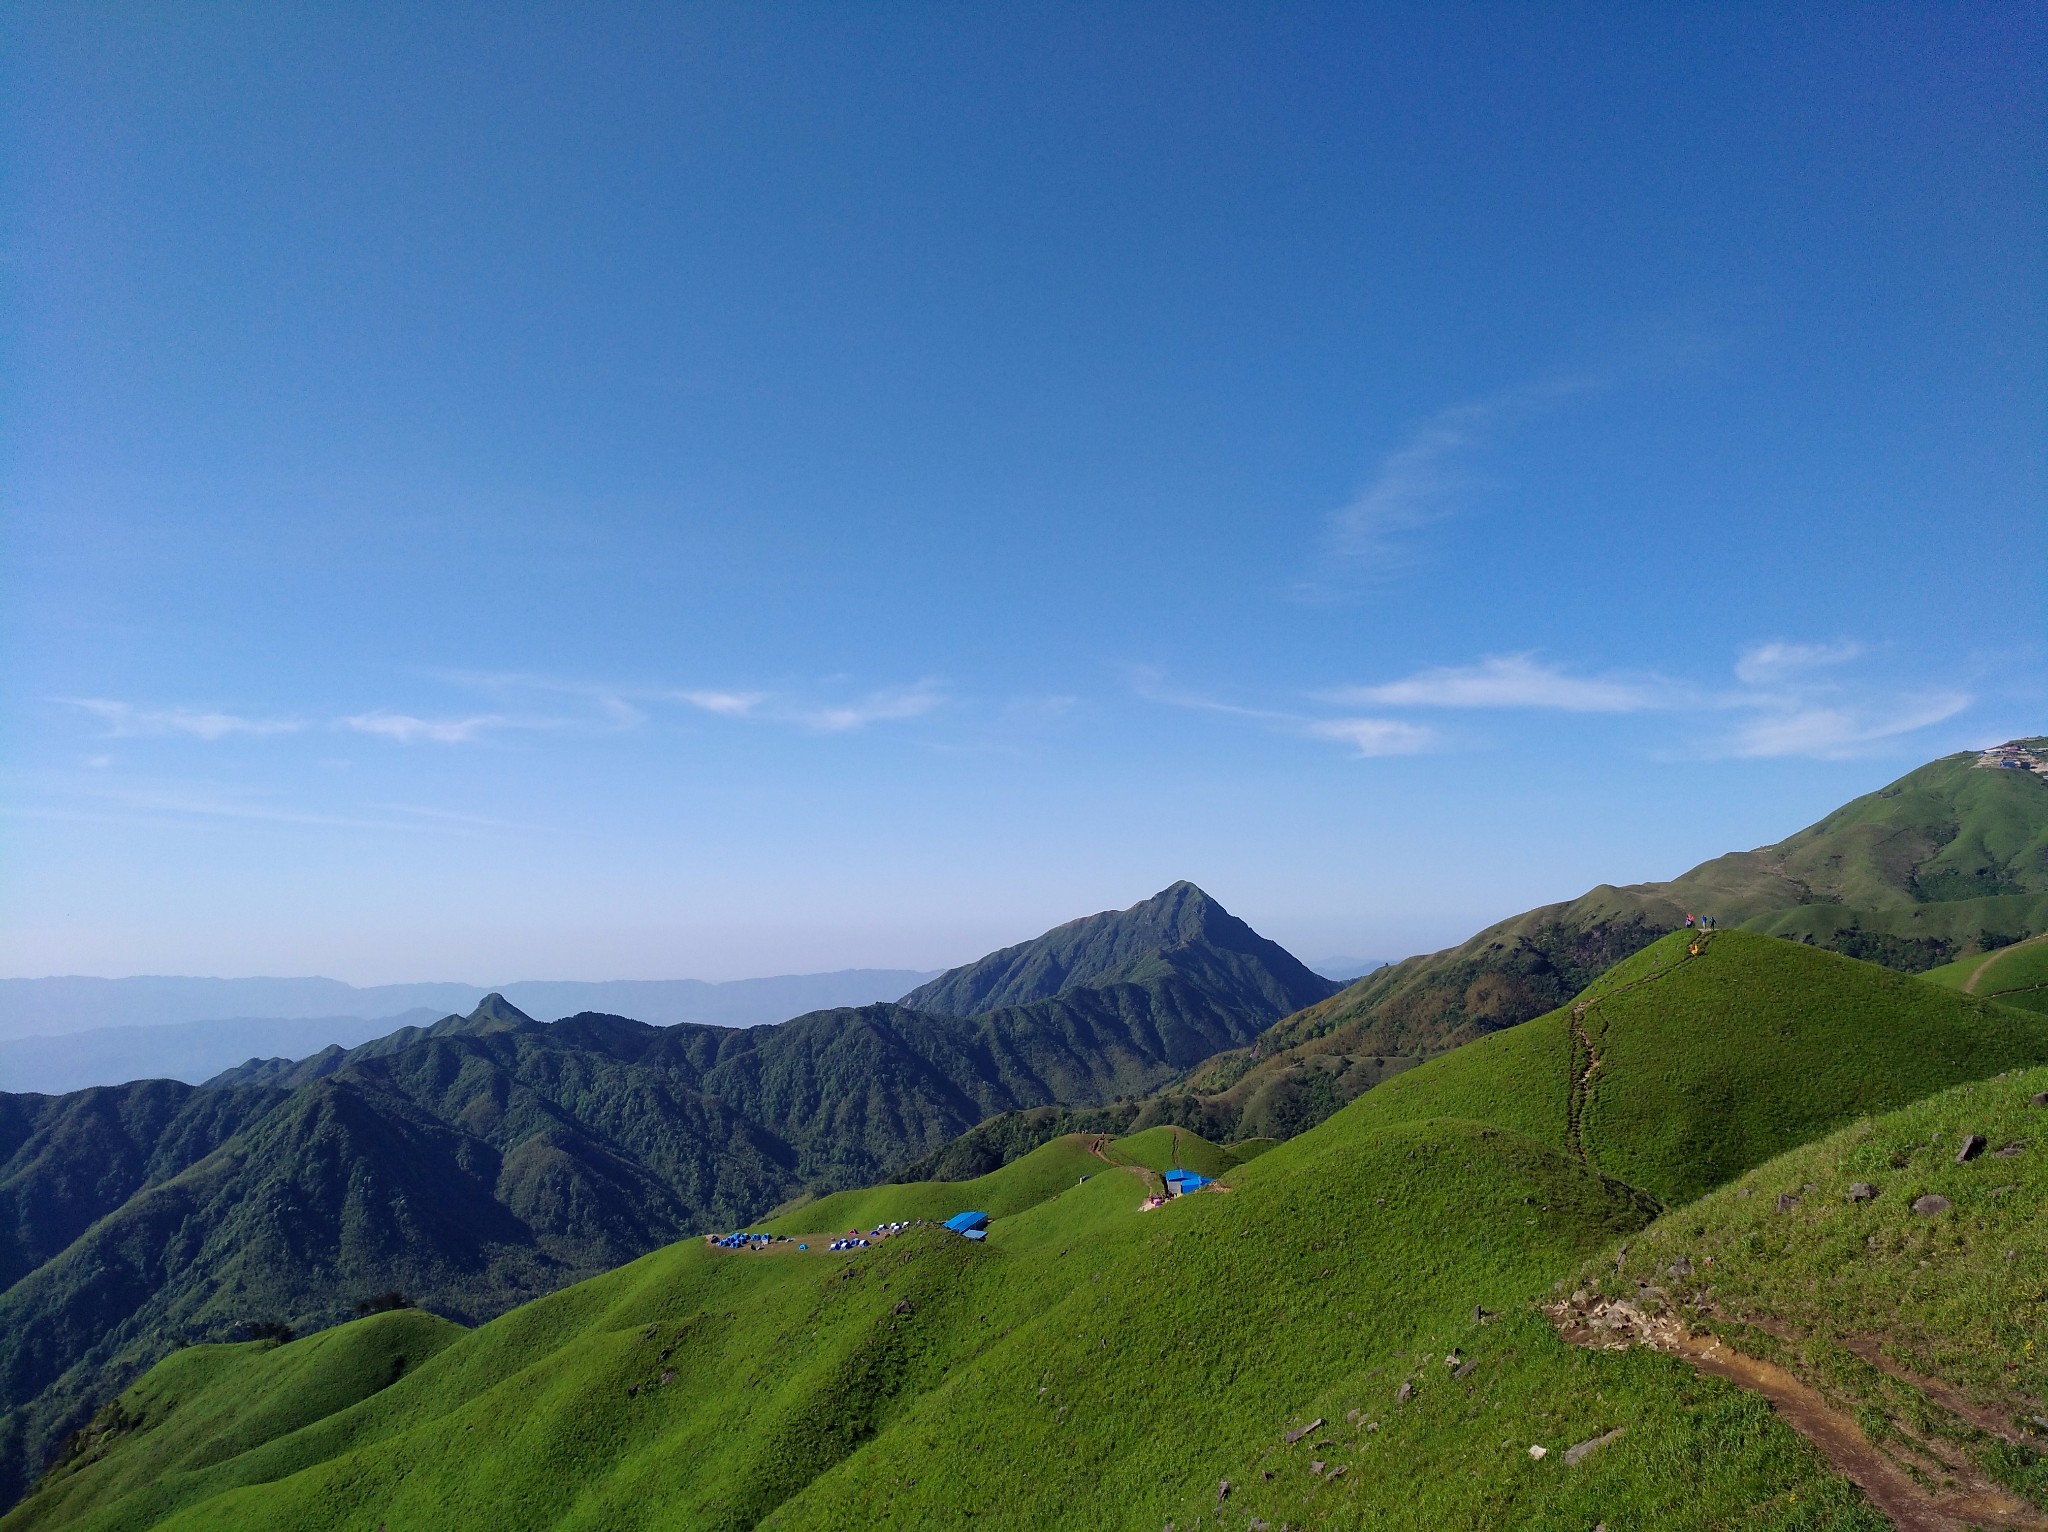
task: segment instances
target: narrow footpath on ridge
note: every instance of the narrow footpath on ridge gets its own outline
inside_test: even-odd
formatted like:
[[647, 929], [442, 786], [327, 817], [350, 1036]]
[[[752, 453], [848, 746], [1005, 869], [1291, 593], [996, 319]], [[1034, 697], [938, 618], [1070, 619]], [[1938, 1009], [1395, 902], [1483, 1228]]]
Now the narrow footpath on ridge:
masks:
[[1681, 966], [1706, 952], [1713, 933], [1703, 931], [1671, 965], [1658, 969], [1634, 981], [1597, 996], [1574, 1002], [1569, 1013], [1571, 1077], [1567, 1103], [1567, 1147], [1583, 1164], [1591, 1165], [1584, 1139], [1585, 1114], [1591, 1098], [1593, 1076], [1601, 1064], [1584, 1023], [1585, 1015], [1595, 1006], [1639, 988], [1677, 971]]

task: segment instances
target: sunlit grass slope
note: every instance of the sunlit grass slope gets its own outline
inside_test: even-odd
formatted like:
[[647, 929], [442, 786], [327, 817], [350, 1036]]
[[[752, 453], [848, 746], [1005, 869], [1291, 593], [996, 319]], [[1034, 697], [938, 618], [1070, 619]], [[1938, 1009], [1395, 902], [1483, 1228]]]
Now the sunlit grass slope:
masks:
[[941, 1220], [963, 1210], [976, 1209], [998, 1218], [1020, 1212], [1077, 1184], [1080, 1178], [1111, 1168], [1089, 1151], [1093, 1135], [1071, 1134], [1052, 1140], [996, 1171], [965, 1182], [918, 1182], [882, 1185], [834, 1194], [799, 1206], [755, 1225], [767, 1231], [791, 1234], [864, 1230], [892, 1220]]
[[1931, 970], [1919, 977], [1950, 989], [1965, 990], [1982, 998], [2035, 1011], [2048, 1012], [2048, 938], [2035, 938], [1983, 955], [1977, 955]]
[[[1585, 1261], [1646, 1224], [1658, 1207], [1615, 1173], [1673, 1202], [1817, 1131], [2048, 1052], [2048, 1023], [1822, 952], [1735, 932], [1656, 945], [1596, 984], [1582, 1005], [1500, 1034], [1379, 1088], [1310, 1132], [1242, 1164], [1190, 1134], [1159, 1128], [1104, 1146], [1122, 1164], [1224, 1169], [1226, 1187], [1140, 1213], [1139, 1180], [1070, 1135], [974, 1182], [874, 1188], [797, 1209], [782, 1222], [798, 1233], [981, 1208], [997, 1218], [983, 1246], [927, 1226], [851, 1255], [788, 1249], [764, 1257], [681, 1243], [463, 1334], [377, 1391], [298, 1390], [283, 1379], [312, 1345], [357, 1346], [377, 1320], [269, 1351], [228, 1348], [173, 1357], [122, 1400], [137, 1423], [0, 1522], [0, 1528], [600, 1529], [990, 1523], [1008, 1526], [1215, 1525], [1221, 1479], [1229, 1522], [1401, 1526], [1875, 1527], [1879, 1524], [1761, 1404], [1652, 1353], [1582, 1353], [1559, 1342], [1533, 1305]], [[1529, 1458], [1620, 1426], [1628, 1433], [1576, 1468]]]
[[319, 1459], [322, 1448], [301, 1429], [373, 1396], [467, 1333], [457, 1324], [417, 1310], [397, 1310], [340, 1326], [280, 1347], [267, 1342], [195, 1346], [173, 1354], [93, 1420], [75, 1454], [52, 1472], [39, 1495], [9, 1518], [8, 1526], [67, 1525], [84, 1510], [113, 1500], [123, 1503], [122, 1520], [144, 1523], [171, 1507], [254, 1476], [277, 1477]]
[[[35, 1496], [0, 1526], [491, 1529], [994, 1524], [1013, 1527], [1206, 1526], [1226, 1477], [1231, 1522], [1439, 1526], [1878, 1527], [1763, 1406], [1659, 1356], [1586, 1354], [1564, 1346], [1529, 1306], [1559, 1276], [1651, 1217], [1648, 1199], [1529, 1138], [1471, 1122], [1419, 1122], [1372, 1130], [1355, 1110], [1231, 1173], [1233, 1189], [1137, 1213], [1128, 1174], [1104, 1172], [997, 1224], [983, 1247], [928, 1228], [853, 1254], [757, 1258], [680, 1244], [470, 1332], [378, 1394], [237, 1456], [159, 1449], [149, 1492], [120, 1460], [149, 1441], [139, 1430], [75, 1476], [61, 1507]], [[1531, 1441], [1564, 1447], [1624, 1422], [1631, 1436], [1575, 1471], [1528, 1458]], [[197, 1406], [233, 1414], [254, 1383], [222, 1368]], [[1284, 1435], [1320, 1416], [1326, 1424], [1290, 1446]], [[1443, 1365], [1451, 1349], [1478, 1366], [1460, 1373]]]
[[1959, 1082], [2048, 1059], [2048, 1018], [2036, 1018], [1822, 950], [1746, 932], [1723, 930], [1696, 944], [1688, 932], [1664, 938], [1605, 974], [1572, 1005], [1483, 1039], [1386, 1082], [1349, 1108], [1371, 1124], [1452, 1115], [1494, 1122], [1586, 1156], [1591, 1164], [1675, 1205], [1858, 1116], [1898, 1106]]
[[[2032, 1103], [2048, 1086], [2048, 1068], [1964, 1085], [1849, 1127], [1761, 1166], [1732, 1185], [1667, 1215], [1629, 1244], [1623, 1259], [1589, 1265], [1579, 1280], [1610, 1297], [1641, 1299], [1645, 1282], [1666, 1295], [1693, 1329], [1715, 1332], [1740, 1349], [1780, 1361], [1853, 1413], [1873, 1440], [1911, 1452], [1914, 1441], [1946, 1443], [1970, 1455], [1987, 1473], [2048, 1509], [2048, 1466], [2038, 1450], [2048, 1434], [2035, 1420], [2048, 1400], [2048, 1110]], [[1977, 1425], [1897, 1375], [1900, 1371], [1944, 1385], [1980, 1418]], [[1936, 1213], [1915, 1213], [1914, 1202], [1932, 1193], [1950, 1204]], [[1985, 1140], [1981, 1152], [1959, 1163], [1957, 1152], [1974, 1135]], [[1866, 1200], [1850, 1196], [1858, 1184], [1876, 1194]]]
[[[1076, 1132], [1054, 1139], [996, 1171], [967, 1181], [888, 1184], [836, 1194], [794, 1207], [756, 1225], [769, 1232], [792, 1234], [865, 1230], [894, 1220], [940, 1220], [971, 1208], [998, 1218], [1023, 1211], [1078, 1184], [1081, 1178], [1125, 1166], [1160, 1172], [1179, 1165], [1214, 1179], [1272, 1147], [1268, 1139], [1228, 1147], [1216, 1145], [1185, 1129], [1159, 1127], [1121, 1138]], [[1101, 1142], [1100, 1156], [1090, 1147]]]

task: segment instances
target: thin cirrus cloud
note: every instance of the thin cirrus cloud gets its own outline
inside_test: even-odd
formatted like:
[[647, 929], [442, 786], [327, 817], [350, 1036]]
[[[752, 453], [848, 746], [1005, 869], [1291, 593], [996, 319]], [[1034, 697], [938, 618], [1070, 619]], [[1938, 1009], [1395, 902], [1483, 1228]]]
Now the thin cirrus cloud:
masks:
[[1767, 710], [1737, 727], [1715, 753], [1751, 759], [1790, 757], [1846, 759], [1877, 753], [1897, 739], [1956, 717], [1976, 700], [1970, 693], [1937, 690], [1890, 698], [1846, 700], [1841, 702], [1759, 699], [1751, 705]]
[[1338, 741], [1352, 746], [1358, 756], [1368, 758], [1419, 754], [1433, 748], [1439, 740], [1435, 730], [1401, 720], [1364, 717], [1350, 717], [1310, 721], [1306, 731], [1313, 737]]
[[381, 737], [408, 744], [423, 741], [446, 744], [470, 742], [493, 730], [518, 726], [515, 721], [502, 715], [488, 714], [446, 718], [426, 718], [408, 714], [380, 710], [341, 719], [340, 726], [354, 732]]
[[265, 737], [295, 732], [308, 727], [304, 720], [255, 718], [219, 710], [180, 707], [144, 708], [108, 698], [65, 699], [69, 704], [99, 719], [105, 725], [102, 738], [186, 737], [212, 741], [235, 736]]
[[1434, 667], [1384, 684], [1338, 688], [1323, 694], [1326, 701], [1381, 706], [1478, 709], [1503, 708], [1546, 709], [1592, 713], [1630, 713], [1671, 704], [1671, 686], [1658, 680], [1576, 676], [1538, 661], [1532, 653], [1487, 656], [1474, 665]]
[[776, 724], [818, 734], [849, 734], [879, 723], [916, 719], [938, 710], [952, 699], [935, 679], [873, 690], [844, 701], [731, 689], [683, 689], [595, 685], [533, 676], [443, 676], [485, 693], [506, 709], [433, 714], [382, 707], [317, 721], [300, 718], [265, 719], [212, 709], [143, 706], [105, 698], [60, 699], [101, 721], [100, 738], [180, 737], [208, 741], [277, 736], [318, 728], [380, 738], [401, 745], [465, 745], [505, 732], [614, 733], [636, 730], [648, 722], [648, 707], [667, 702], [721, 718]]
[[1319, 717], [1286, 710], [1246, 706], [1168, 687], [1156, 670], [1142, 667], [1132, 670], [1132, 688], [1144, 699], [1171, 707], [1222, 715], [1256, 724], [1278, 733], [1348, 744], [1361, 759], [1418, 754], [1435, 747], [1439, 737], [1434, 729], [1402, 720], [1370, 717]]
[[1774, 640], [1752, 646], [1738, 658], [1735, 667], [1736, 678], [1749, 685], [1765, 685], [1848, 663], [1863, 654], [1862, 646], [1852, 641], [1818, 644], [1803, 644]]
[[1513, 423], [1563, 398], [1599, 386], [1595, 379], [1568, 377], [1549, 380], [1444, 408], [1415, 427], [1405, 440], [1382, 458], [1364, 486], [1349, 502], [1323, 518], [1324, 579], [1305, 581], [1298, 591], [1315, 595], [1332, 574], [1348, 582], [1384, 580], [1417, 562], [1414, 534], [1454, 514], [1486, 481], [1476, 461]]
[[913, 719], [929, 713], [943, 705], [948, 698], [936, 682], [928, 679], [909, 686], [875, 691], [852, 703], [795, 709], [785, 716], [816, 732], [841, 733], [862, 729], [872, 723]]

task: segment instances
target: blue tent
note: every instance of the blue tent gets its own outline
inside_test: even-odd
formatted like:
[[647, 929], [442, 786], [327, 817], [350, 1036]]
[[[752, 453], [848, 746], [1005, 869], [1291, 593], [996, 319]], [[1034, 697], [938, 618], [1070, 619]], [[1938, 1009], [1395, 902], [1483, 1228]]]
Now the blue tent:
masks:
[[944, 1227], [957, 1233], [966, 1234], [970, 1232], [985, 1229], [989, 1222], [987, 1213], [976, 1211], [965, 1211], [956, 1214], [944, 1221]]
[[1179, 1168], [1173, 1168], [1166, 1173], [1165, 1179], [1170, 1195], [1181, 1195], [1191, 1192], [1209, 1184], [1209, 1179], [1197, 1173]]

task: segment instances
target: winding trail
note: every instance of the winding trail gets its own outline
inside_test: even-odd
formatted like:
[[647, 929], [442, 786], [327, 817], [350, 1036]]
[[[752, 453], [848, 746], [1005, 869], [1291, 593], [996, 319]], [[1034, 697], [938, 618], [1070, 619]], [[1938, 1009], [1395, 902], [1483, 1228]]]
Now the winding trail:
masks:
[[[1814, 1445], [1837, 1473], [1853, 1481], [1900, 1532], [1968, 1532], [1972, 1529], [2005, 1529], [2009, 1532], [2048, 1532], [2048, 1516], [1964, 1463], [1929, 1457], [1918, 1478], [1870, 1442], [1852, 1416], [1830, 1405], [1818, 1392], [1782, 1367], [1735, 1350], [1715, 1336], [1691, 1334], [1673, 1318], [1647, 1315], [1633, 1305], [1600, 1302], [1587, 1309], [1563, 1302], [1546, 1310], [1566, 1342], [1592, 1349], [1623, 1349], [1637, 1343], [1682, 1359], [1698, 1370], [1765, 1397], [1779, 1418]], [[1936, 1392], [1932, 1402], [1947, 1402]]]
[[1598, 996], [1574, 1002], [1569, 1013], [1572, 1071], [1567, 1102], [1566, 1146], [1582, 1163], [1591, 1164], [1584, 1138], [1585, 1113], [1591, 1099], [1593, 1077], [1601, 1063], [1584, 1023], [1585, 1014], [1595, 1006], [1646, 985], [1675, 972], [1692, 959], [1705, 954], [1714, 933], [1704, 932], [1671, 964]]
[[1983, 956], [1982, 960], [1973, 968], [1961, 987], [1963, 993], [1975, 993], [1980, 979], [1993, 963], [2019, 948], [2031, 946], [2048, 940], [2048, 932], [2004, 947], [1998, 948]]

